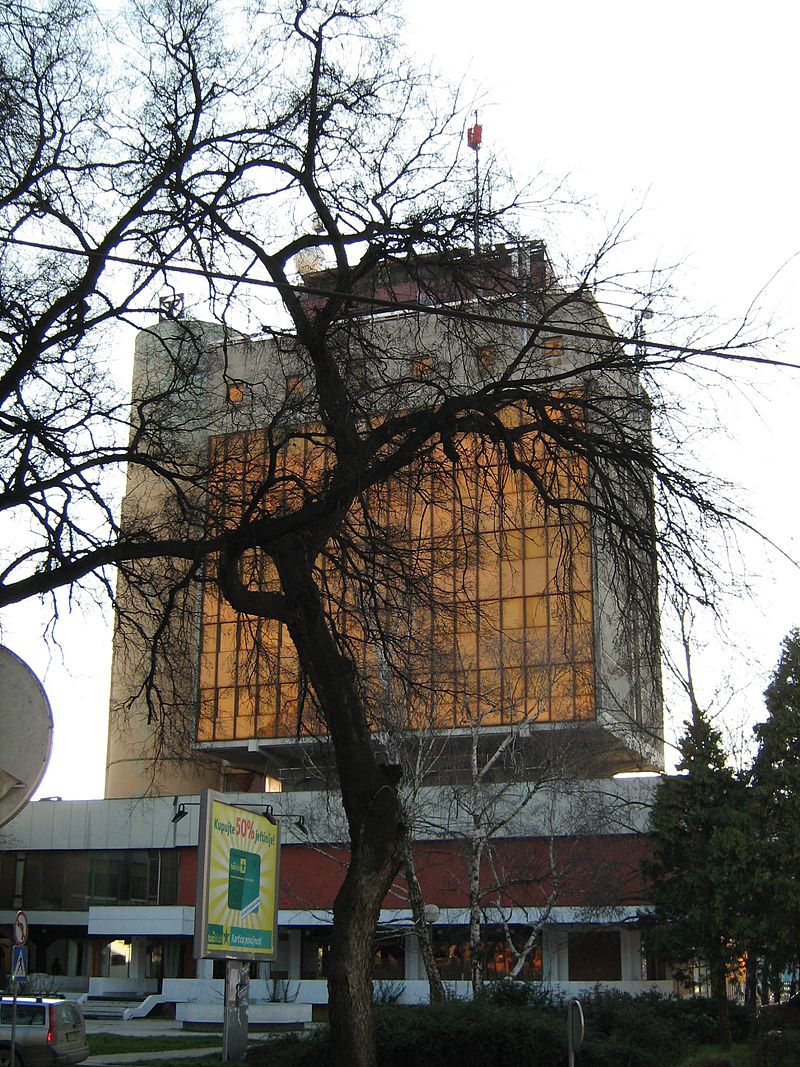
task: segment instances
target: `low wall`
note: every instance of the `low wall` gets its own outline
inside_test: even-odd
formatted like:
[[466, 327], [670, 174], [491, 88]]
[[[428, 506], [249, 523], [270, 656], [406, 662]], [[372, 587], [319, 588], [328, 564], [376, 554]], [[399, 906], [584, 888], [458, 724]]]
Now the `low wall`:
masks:
[[89, 979], [88, 993], [90, 997], [100, 997], [129, 999], [148, 995], [154, 993], [158, 993], [158, 979], [132, 978], [102, 978], [94, 977]]
[[[250, 1003], [248, 1010], [248, 1024], [281, 1027], [296, 1026], [301, 1027], [312, 1020], [312, 1008], [311, 1004], [295, 1003]], [[181, 1003], [176, 1005], [176, 1020], [184, 1024], [223, 1025], [224, 1008], [223, 1004]]]
[[29, 988], [37, 993], [44, 995], [52, 993], [61, 994], [71, 997], [88, 992], [90, 980], [87, 976], [70, 976], [60, 975], [56, 976], [45, 973], [34, 972], [29, 977]]
[[[388, 1001], [405, 1005], [428, 1003], [428, 981], [399, 981], [395, 982], [373, 982], [376, 1002]], [[654, 990], [664, 996], [674, 995], [676, 991], [673, 981], [648, 982], [644, 981], [627, 981], [611, 982], [607, 981], [599, 984], [603, 990], [615, 990], [635, 996]], [[570, 998], [595, 991], [598, 987], [598, 983], [562, 982], [538, 983], [539, 988]], [[444, 985], [449, 995], [458, 999], [471, 999], [472, 995], [471, 983], [467, 981], [445, 981]]]
[[[282, 980], [274, 981], [255, 979], [250, 981], [249, 998], [251, 1014], [255, 1008], [288, 1009], [308, 1007], [310, 1013], [311, 1005], [325, 1005], [328, 1001], [327, 981], [323, 980]], [[162, 983], [162, 995], [164, 1000], [175, 1003], [179, 1013], [182, 1005], [212, 1010], [213, 1017], [199, 1018], [195, 1021], [215, 1021], [215, 1012], [222, 1012], [224, 1000], [224, 983], [223, 979], [201, 978], [189, 979], [165, 978]], [[410, 1005], [428, 1002], [428, 981], [373, 981], [375, 1000], [379, 1003], [396, 1003]], [[613, 989], [635, 995], [654, 990], [664, 995], [675, 994], [674, 982], [623, 981], [602, 983], [603, 989]], [[595, 989], [597, 985], [575, 982], [552, 982], [541, 986], [568, 997], [577, 996]], [[446, 981], [445, 985], [451, 996], [463, 999], [471, 998], [471, 984], [467, 981]], [[90, 995], [102, 995], [95, 992], [96, 983], [112, 981], [91, 979]], [[180, 1013], [177, 1018], [184, 1019]]]

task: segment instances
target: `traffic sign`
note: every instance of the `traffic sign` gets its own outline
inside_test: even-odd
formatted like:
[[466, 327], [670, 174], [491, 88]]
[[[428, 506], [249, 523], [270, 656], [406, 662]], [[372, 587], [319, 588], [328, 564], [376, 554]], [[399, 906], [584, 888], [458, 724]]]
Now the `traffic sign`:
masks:
[[18, 946], [12, 946], [12, 961], [11, 980], [16, 981], [25, 980], [28, 976], [28, 950], [27, 946]]
[[14, 922], [14, 938], [16, 946], [22, 946], [26, 944], [28, 939], [28, 931], [29, 927], [27, 917], [22, 910], [17, 912]]
[[579, 1050], [583, 1044], [585, 1033], [584, 1017], [581, 1003], [576, 999], [571, 999], [568, 1003], [568, 1061], [569, 1067], [574, 1067], [574, 1061], [575, 1052]]

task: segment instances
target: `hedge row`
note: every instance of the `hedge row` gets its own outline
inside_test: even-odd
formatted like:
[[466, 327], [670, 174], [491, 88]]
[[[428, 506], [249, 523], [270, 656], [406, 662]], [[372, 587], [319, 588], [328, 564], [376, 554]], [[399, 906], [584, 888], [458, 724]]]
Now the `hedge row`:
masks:
[[[566, 1009], [562, 1001], [521, 984], [501, 986], [477, 1003], [455, 1001], [433, 1006], [376, 1008], [377, 1059], [380, 1067], [469, 1067], [522, 1067], [563, 1067], [567, 1060]], [[587, 1038], [580, 1054], [580, 1067], [670, 1067], [688, 1047], [716, 1040], [716, 1004], [697, 998], [680, 1000], [648, 994], [635, 998], [621, 993], [598, 990], [583, 999]], [[273, 1039], [250, 1051], [250, 1067], [329, 1067], [329, 1037], [326, 1027], [305, 1035], [288, 1035]], [[746, 1013], [732, 1004], [734, 1040], [743, 1040], [749, 1024]]]

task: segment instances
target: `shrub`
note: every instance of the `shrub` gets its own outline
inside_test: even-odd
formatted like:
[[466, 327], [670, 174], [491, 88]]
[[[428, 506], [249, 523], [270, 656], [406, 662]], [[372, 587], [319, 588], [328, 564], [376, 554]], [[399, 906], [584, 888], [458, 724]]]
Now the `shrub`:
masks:
[[505, 1007], [529, 1007], [543, 1012], [563, 1010], [564, 1000], [563, 994], [536, 983], [504, 979], [499, 981], [486, 984], [482, 998], [484, 1002]]
[[[479, 1002], [448, 1001], [441, 1005], [404, 1007], [395, 1005], [376, 1008], [378, 1067], [482, 1067], [529, 1063], [541, 1067], [562, 1067], [567, 1058], [566, 1010], [562, 999], [523, 983], [496, 983]], [[580, 1067], [669, 1067], [689, 1044], [714, 1043], [717, 1036], [716, 1004], [703, 999], [683, 1000], [650, 994], [636, 998], [616, 991], [596, 989], [582, 1000], [587, 1027], [585, 1043], [579, 1054]], [[269, 1041], [250, 1052], [249, 1059], [253, 1067], [328, 1067], [328, 1029], [322, 1029], [308, 1035], [289, 1035]], [[756, 1067], [787, 1067], [789, 1061], [765, 1061]], [[791, 1067], [800, 1063], [798, 1054]]]
[[394, 1004], [399, 1001], [405, 991], [405, 982], [394, 980], [381, 980], [373, 983], [373, 1004], [382, 1006]]
[[318, 1029], [300, 1034], [290, 1033], [251, 1044], [248, 1050], [247, 1062], [255, 1067], [326, 1067], [330, 1064], [329, 1051], [329, 1034], [326, 1026]]
[[589, 1067], [660, 1067], [673, 1061], [676, 1053], [687, 1045], [685, 1034], [664, 1009], [664, 1003], [651, 997], [639, 999], [615, 990], [596, 989], [582, 999], [586, 1028], [586, 1041], [581, 1053], [581, 1063]]
[[759, 1031], [754, 1034], [751, 1039], [750, 1051], [752, 1067], [796, 1067], [800, 1062], [800, 1032], [795, 1030], [786, 1030], [782, 1031]]
[[451, 1002], [440, 1005], [385, 1009], [376, 1015], [379, 1067], [407, 1067], [410, 1062], [416, 1067], [483, 1067], [487, 1064], [536, 1063], [538, 1067], [563, 1067], [566, 1057], [566, 1028], [552, 1013], [544, 1014], [517, 1007], [502, 1007], [496, 1004]]
[[[636, 997], [636, 1004], [646, 1004], [652, 1007], [665, 1022], [681, 1031], [692, 1045], [715, 1044], [719, 1038], [718, 1006], [716, 1000], [701, 997], [679, 998], [672, 996], [666, 996], [656, 991], [651, 991]], [[749, 1035], [753, 1021], [752, 1012], [741, 1004], [730, 1002], [729, 1011], [733, 1042], [744, 1042]]]

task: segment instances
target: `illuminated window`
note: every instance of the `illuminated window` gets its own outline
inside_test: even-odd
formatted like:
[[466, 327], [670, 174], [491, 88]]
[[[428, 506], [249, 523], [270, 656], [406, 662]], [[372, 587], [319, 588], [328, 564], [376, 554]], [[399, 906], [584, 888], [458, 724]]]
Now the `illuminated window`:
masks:
[[483, 371], [490, 371], [495, 365], [497, 361], [497, 349], [495, 345], [491, 344], [487, 344], [480, 347], [476, 353], [476, 358], [479, 368]]
[[405, 975], [405, 944], [402, 934], [387, 938], [382, 936], [374, 942], [373, 955], [372, 978], [376, 980], [402, 980]]
[[554, 336], [544, 339], [544, 352], [547, 357], [558, 357], [562, 355], [563, 351], [563, 337], [559, 336]]
[[286, 386], [288, 396], [289, 395], [301, 395], [304, 391], [304, 383], [302, 377], [299, 375], [294, 374], [287, 377]]
[[411, 361], [411, 372], [413, 377], [419, 380], [427, 378], [431, 369], [431, 358], [429, 353], [422, 352], [415, 355]]
[[[421, 604], [407, 620], [409, 648], [413, 646], [413, 684], [401, 696], [409, 723], [453, 728], [474, 713], [507, 722], [527, 712], [537, 721], [591, 719], [595, 716], [592, 626], [591, 567], [588, 520], [583, 513], [567, 524], [555, 513], [546, 515], [537, 494], [490, 443], [463, 436], [458, 443], [468, 469], [452, 477], [399, 478], [376, 490], [370, 505], [404, 542], [420, 582], [428, 581], [436, 613]], [[203, 742], [295, 735], [303, 693], [296, 650], [282, 624], [237, 616], [210, 582], [203, 603], [197, 737]], [[235, 520], [263, 476], [268, 446], [263, 431], [212, 439], [211, 511], [225, 521]], [[293, 505], [298, 478], [313, 488], [326, 471], [323, 445], [303, 437], [279, 454], [276, 470], [279, 490], [261, 502], [266, 513]], [[381, 670], [355, 614], [348, 613], [347, 623], [354, 646], [363, 646], [361, 665], [369, 677]], [[248, 582], [262, 590], [276, 588], [277, 576], [269, 563], [256, 555], [246, 557]], [[562, 477], [566, 465], [557, 448], [535, 453], [542, 479], [549, 485]], [[571, 496], [585, 495], [586, 468], [577, 463], [562, 492]], [[350, 606], [345, 594], [338, 609]], [[341, 591], [332, 579], [332, 596]]]
[[243, 384], [238, 382], [229, 382], [227, 385], [227, 400], [229, 404], [236, 405], [240, 404], [244, 398], [245, 392]]
[[[432, 929], [432, 945], [439, 973], [444, 980], [469, 980], [471, 971], [471, 954], [467, 928], [438, 926]], [[484, 926], [480, 950], [486, 976], [491, 980], [498, 980], [509, 976], [516, 962], [502, 929], [492, 926]], [[529, 952], [518, 978], [541, 981], [542, 973], [541, 946], [537, 945]], [[527, 931], [515, 926], [511, 931], [516, 944], [521, 946], [527, 939]]]

